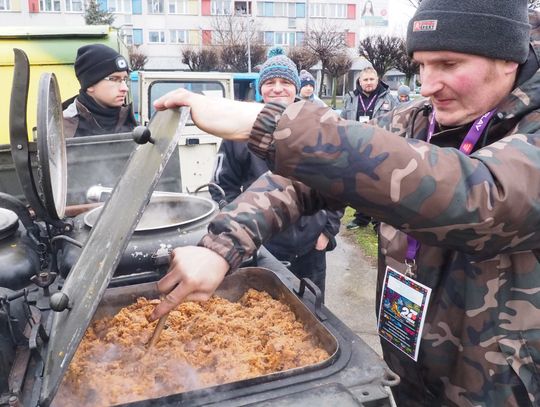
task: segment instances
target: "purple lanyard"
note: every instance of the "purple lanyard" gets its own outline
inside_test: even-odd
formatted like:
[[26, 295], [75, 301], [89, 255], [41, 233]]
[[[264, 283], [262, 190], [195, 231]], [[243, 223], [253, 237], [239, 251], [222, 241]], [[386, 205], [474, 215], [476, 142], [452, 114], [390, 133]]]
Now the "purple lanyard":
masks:
[[[478, 141], [492, 117], [495, 111], [495, 109], [488, 112], [475, 121], [468, 132], [460, 146], [459, 150], [465, 154], [469, 155]], [[407, 234], [407, 242], [406, 263], [409, 268], [414, 264], [420, 245], [418, 241]], [[430, 118], [429, 123], [427, 139], [428, 144], [435, 132], [435, 115], [434, 111]]]
[[368, 104], [366, 108], [362, 95], [360, 93], [359, 97], [365, 114], [366, 116], [369, 109], [373, 102], [377, 99], [378, 95], [379, 94], [376, 94], [370, 99]]

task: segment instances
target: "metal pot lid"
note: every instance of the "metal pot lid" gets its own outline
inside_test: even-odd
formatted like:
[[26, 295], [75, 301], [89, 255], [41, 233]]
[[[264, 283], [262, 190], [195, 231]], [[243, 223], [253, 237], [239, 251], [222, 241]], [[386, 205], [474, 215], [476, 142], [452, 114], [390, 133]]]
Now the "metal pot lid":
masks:
[[35, 213], [37, 218], [57, 226], [64, 226], [59, 220], [64, 216], [67, 188], [67, 169], [66, 152], [63, 131], [63, 117], [58, 86], [54, 74], [46, 73], [42, 74], [39, 82], [37, 111], [38, 161], [39, 180], [36, 180], [32, 168], [32, 160], [31, 149], [28, 136], [26, 116], [28, 97], [30, 69], [27, 55], [21, 49], [14, 49], [15, 54], [14, 73], [10, 104], [10, 114], [9, 118], [11, 154], [15, 165], [17, 175], [26, 199], [28, 203]]
[[[169, 196], [153, 196], [145, 209], [143, 214], [136, 227], [135, 232], [142, 232], [153, 231], [176, 227], [179, 228], [191, 225], [212, 215], [217, 208], [217, 204], [213, 201], [207, 198], [184, 194], [174, 193]], [[84, 221], [87, 226], [92, 228], [98, 219], [103, 207], [98, 207], [84, 214]]]
[[0, 240], [8, 237], [14, 234], [17, 229], [18, 231], [18, 223], [19, 219], [17, 215], [12, 211], [4, 208], [0, 208]]
[[38, 159], [40, 179], [40, 185], [43, 193], [42, 200], [49, 217], [58, 220], [64, 218], [67, 196], [67, 156], [63, 128], [63, 114], [59, 89], [55, 75], [51, 73], [43, 73], [40, 79], [38, 95], [37, 118], [37, 129]]
[[180, 112], [174, 110], [158, 111], [149, 124], [154, 142], [138, 146], [130, 157], [125, 169], [110, 197], [104, 205], [102, 213], [94, 226], [76, 263], [71, 270], [60, 292], [54, 293], [51, 297], [51, 308], [56, 311], [53, 316], [49, 337], [44, 354], [44, 365], [39, 400], [40, 407], [49, 406], [96, 310], [137, 224], [167, 162], [177, 146], [184, 126], [189, 114], [189, 109], [183, 107]]

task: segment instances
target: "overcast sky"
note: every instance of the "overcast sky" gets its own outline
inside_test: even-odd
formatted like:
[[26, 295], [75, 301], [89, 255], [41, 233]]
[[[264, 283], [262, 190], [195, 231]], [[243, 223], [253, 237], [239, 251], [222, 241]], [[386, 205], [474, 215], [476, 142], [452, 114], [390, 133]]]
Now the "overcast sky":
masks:
[[414, 13], [415, 9], [408, 0], [389, 0], [389, 30], [388, 34], [393, 35], [401, 36], [405, 36], [408, 22]]

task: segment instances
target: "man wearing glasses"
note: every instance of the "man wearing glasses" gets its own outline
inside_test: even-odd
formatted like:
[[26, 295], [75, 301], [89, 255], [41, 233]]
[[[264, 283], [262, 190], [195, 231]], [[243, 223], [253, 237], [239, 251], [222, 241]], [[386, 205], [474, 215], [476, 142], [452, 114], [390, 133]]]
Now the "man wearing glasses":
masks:
[[127, 105], [126, 100], [129, 89], [129, 68], [127, 60], [115, 50], [102, 44], [92, 44], [79, 47], [74, 65], [76, 75], [81, 87], [78, 95], [72, 99], [63, 113], [64, 121], [64, 137], [76, 137], [126, 132], [133, 130], [137, 124], [133, 113], [131, 104]]

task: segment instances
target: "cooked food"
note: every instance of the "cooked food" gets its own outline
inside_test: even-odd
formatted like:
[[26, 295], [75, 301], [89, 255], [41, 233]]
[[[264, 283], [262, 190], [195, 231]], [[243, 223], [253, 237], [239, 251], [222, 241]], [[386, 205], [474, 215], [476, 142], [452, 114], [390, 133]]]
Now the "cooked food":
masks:
[[146, 346], [157, 322], [148, 323], [147, 318], [158, 301], [139, 298], [136, 303], [120, 310], [114, 317], [93, 322], [86, 333], [69, 368], [53, 404], [57, 406], [105, 406], [158, 397], [255, 377], [313, 364], [326, 360], [329, 355], [304, 328], [287, 305], [271, 298], [269, 294], [251, 289], [236, 303], [215, 296], [205, 302], [185, 302], [170, 313], [166, 324], [155, 346], [148, 350]]

